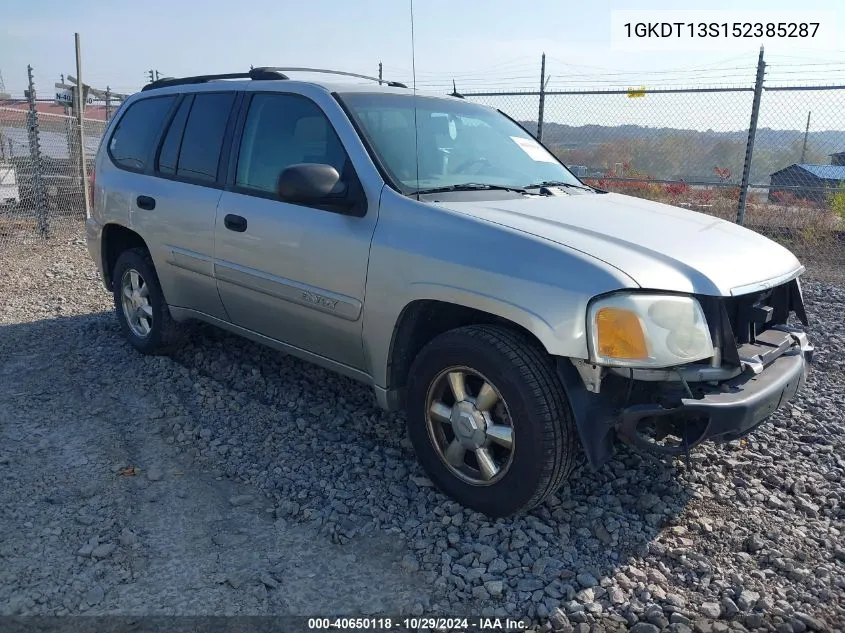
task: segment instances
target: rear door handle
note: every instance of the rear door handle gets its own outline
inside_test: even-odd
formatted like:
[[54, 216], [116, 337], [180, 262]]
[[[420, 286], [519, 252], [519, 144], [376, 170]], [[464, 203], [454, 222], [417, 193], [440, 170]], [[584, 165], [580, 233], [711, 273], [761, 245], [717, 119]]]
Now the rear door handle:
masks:
[[139, 195], [136, 200], [136, 203], [139, 208], [146, 210], [155, 210], [156, 202], [154, 198], [149, 196], [143, 195]]
[[237, 232], [245, 232], [247, 228], [247, 219], [241, 216], [233, 214], [227, 214], [224, 218], [224, 224], [227, 229]]

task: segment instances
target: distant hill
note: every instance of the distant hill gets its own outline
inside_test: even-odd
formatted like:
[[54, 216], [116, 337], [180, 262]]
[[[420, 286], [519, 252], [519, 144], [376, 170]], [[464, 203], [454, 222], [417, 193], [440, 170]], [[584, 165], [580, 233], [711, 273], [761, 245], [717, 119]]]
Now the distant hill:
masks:
[[[586, 165], [592, 169], [611, 170], [620, 163], [626, 164], [633, 173], [659, 178], [711, 181], [717, 180], [713, 167], [731, 169], [731, 181], [738, 181], [741, 173], [747, 139], [747, 131], [716, 132], [662, 127], [658, 128], [629, 125], [611, 127], [598, 125], [572, 126], [548, 122], [543, 126], [543, 141], [567, 164]], [[777, 130], [760, 127], [756, 134], [751, 176], [752, 183], [768, 183], [770, 174], [800, 160], [804, 134], [802, 130]], [[826, 164], [830, 162], [829, 154], [845, 150], [845, 130], [809, 132], [804, 162]], [[522, 121], [522, 125], [531, 131], [536, 130], [536, 121]]]

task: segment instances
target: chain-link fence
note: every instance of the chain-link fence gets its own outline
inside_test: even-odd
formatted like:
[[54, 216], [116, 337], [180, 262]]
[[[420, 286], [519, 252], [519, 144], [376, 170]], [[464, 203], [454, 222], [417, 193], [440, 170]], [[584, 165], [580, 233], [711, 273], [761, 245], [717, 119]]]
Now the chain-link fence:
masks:
[[765, 88], [762, 95], [753, 155], [750, 164], [749, 201], [745, 224], [782, 242], [802, 255], [819, 256], [841, 265], [845, 259], [845, 131], [845, 86], [828, 88], [782, 87]]
[[[502, 110], [536, 135], [581, 178], [596, 187], [680, 206], [739, 222], [785, 243], [805, 260], [815, 259], [843, 267], [845, 254], [845, 86], [802, 86], [766, 85], [765, 68], [761, 54], [755, 77], [750, 74], [745, 84], [728, 87], [684, 87], [577, 90], [495, 91], [461, 91], [465, 98]], [[92, 160], [105, 126], [105, 120], [85, 120], [85, 149], [81, 152], [75, 117], [44, 112], [31, 91], [29, 104], [0, 108], [0, 247], [13, 241], [37, 240], [80, 231], [84, 213], [80, 159]], [[105, 93], [105, 119], [120, 105]]]
[[748, 86], [693, 88], [487, 92], [462, 92], [463, 97], [502, 110], [540, 138], [572, 171], [592, 186], [680, 206], [738, 222], [784, 243], [803, 259], [842, 267], [845, 262], [845, 86], [765, 86], [762, 57], [755, 82]]
[[9, 244], [57, 238], [79, 233], [85, 217], [80, 159], [84, 155], [90, 171], [97, 148], [104, 129], [105, 121], [88, 120], [84, 121], [85, 139], [84, 150], [80, 152], [80, 137], [76, 118], [69, 115], [58, 115], [0, 106], [0, 219], [0, 249]]

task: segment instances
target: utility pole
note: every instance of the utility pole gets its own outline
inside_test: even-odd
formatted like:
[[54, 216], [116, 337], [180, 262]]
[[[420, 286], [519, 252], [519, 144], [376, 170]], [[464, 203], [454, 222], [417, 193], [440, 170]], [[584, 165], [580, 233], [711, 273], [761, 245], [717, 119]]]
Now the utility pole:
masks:
[[803, 142], [802, 150], [801, 154], [800, 163], [804, 163], [808, 139], [809, 126], [810, 126], [811, 111], [808, 111], [808, 115], [807, 120]]

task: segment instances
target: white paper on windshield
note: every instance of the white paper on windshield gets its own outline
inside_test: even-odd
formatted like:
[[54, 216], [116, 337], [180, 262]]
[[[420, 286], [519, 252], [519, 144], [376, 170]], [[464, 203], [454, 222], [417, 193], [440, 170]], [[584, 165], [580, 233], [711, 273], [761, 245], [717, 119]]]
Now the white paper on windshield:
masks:
[[535, 140], [529, 138], [517, 137], [512, 136], [511, 138], [529, 157], [538, 162], [557, 162], [553, 156]]

